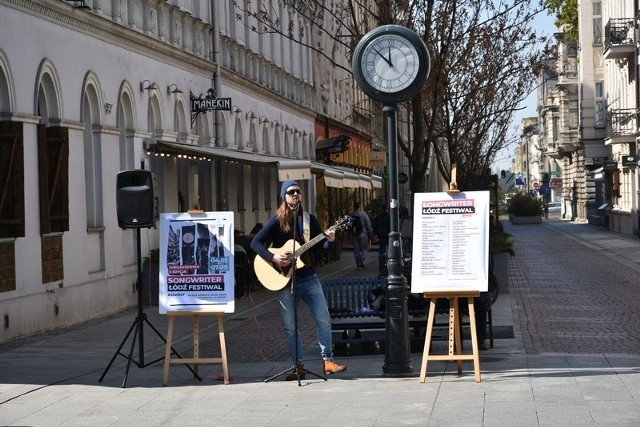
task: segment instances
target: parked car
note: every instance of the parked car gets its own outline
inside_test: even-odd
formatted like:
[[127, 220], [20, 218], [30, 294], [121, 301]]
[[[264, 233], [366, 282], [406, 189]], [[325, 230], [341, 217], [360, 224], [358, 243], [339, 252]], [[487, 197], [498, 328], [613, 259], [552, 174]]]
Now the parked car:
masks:
[[561, 210], [561, 202], [550, 202], [548, 205], [548, 212], [560, 212]]

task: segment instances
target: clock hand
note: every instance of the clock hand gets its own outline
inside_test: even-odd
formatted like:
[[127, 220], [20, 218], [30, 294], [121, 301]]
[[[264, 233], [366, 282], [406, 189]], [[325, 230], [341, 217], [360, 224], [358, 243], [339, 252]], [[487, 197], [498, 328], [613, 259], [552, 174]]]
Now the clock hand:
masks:
[[388, 54], [389, 56], [388, 61], [387, 61], [390, 66], [393, 67], [393, 64], [391, 60], [391, 49], [389, 46]]
[[393, 67], [393, 65], [390, 59], [387, 59], [384, 55], [380, 53], [377, 49], [373, 48], [373, 49], [379, 56], [383, 58], [386, 63], [391, 67]]

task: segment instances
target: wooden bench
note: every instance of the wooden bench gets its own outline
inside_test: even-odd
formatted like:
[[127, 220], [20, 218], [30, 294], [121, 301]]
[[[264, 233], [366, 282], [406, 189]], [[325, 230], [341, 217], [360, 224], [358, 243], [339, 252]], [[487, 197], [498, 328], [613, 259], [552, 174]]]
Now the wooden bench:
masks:
[[[360, 277], [325, 279], [321, 281], [323, 290], [328, 306], [331, 319], [336, 320], [332, 325], [332, 330], [343, 330], [343, 339], [348, 339], [350, 330], [354, 331], [354, 338], [361, 338], [360, 330], [375, 329], [384, 329], [386, 325], [385, 310], [376, 308], [375, 299], [376, 295], [386, 287], [386, 277], [375, 276], [377, 277]], [[421, 328], [425, 328], [429, 309], [429, 301], [420, 295], [410, 294], [408, 306], [409, 325], [417, 337]], [[436, 314], [449, 314], [448, 300], [438, 299], [436, 307]], [[489, 308], [488, 315], [488, 336], [490, 340], [490, 346], [493, 347], [493, 337], [491, 313]], [[436, 326], [448, 326], [448, 323], [436, 323]]]

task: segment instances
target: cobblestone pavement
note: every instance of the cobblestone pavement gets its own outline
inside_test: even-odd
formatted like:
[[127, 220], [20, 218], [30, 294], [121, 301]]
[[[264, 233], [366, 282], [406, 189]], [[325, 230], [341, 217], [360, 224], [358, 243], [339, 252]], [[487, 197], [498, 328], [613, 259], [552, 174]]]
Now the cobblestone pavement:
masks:
[[[512, 225], [506, 220], [502, 220], [505, 230], [513, 235], [516, 256], [509, 259], [510, 291], [515, 302], [517, 315], [514, 319], [521, 333], [521, 349], [530, 354], [601, 354], [606, 353], [637, 354], [640, 349], [640, 318], [637, 311], [640, 306], [640, 265], [601, 251], [580, 239], [580, 230], [597, 232], [583, 236], [584, 240], [606, 238], [606, 233], [587, 224], [577, 224], [559, 220], [549, 220], [540, 225]], [[258, 284], [254, 293], [243, 299], [242, 305], [249, 308], [225, 322], [225, 329], [234, 340], [227, 340], [227, 352], [229, 359], [240, 363], [265, 362], [276, 363], [288, 360], [283, 327], [274, 292], [266, 290]], [[366, 270], [356, 270], [352, 252], [346, 249], [338, 261], [319, 267], [317, 271], [320, 277], [372, 276], [377, 274], [377, 261], [375, 248], [370, 254]], [[319, 358], [314, 325], [305, 304], [301, 304], [299, 311], [299, 326], [303, 336], [306, 359]], [[209, 336], [202, 341], [202, 348], [211, 348], [215, 355], [219, 350], [219, 342], [213, 327]], [[631, 248], [640, 248], [640, 240], [631, 238], [624, 242]], [[183, 350], [187, 357], [191, 349], [187, 346]]]
[[[529, 354], [545, 354], [552, 353], [575, 354], [613, 353], [626, 354], [637, 354], [640, 349], [640, 319], [637, 314], [640, 304], [640, 285], [638, 269], [604, 253], [579, 242], [573, 237], [564, 233], [551, 222], [546, 222], [542, 225], [512, 225], [503, 220], [506, 231], [513, 235], [516, 256], [509, 259], [510, 288], [515, 299], [524, 349]], [[630, 238], [627, 243], [631, 249], [640, 247], [640, 240]], [[593, 227], [586, 224], [573, 227]]]
[[[275, 292], [267, 290], [257, 283], [254, 287], [255, 292], [242, 298], [242, 305], [248, 307], [242, 317], [237, 318], [231, 317], [230, 321], [225, 321], [225, 330], [232, 332], [234, 340], [227, 340], [226, 344], [228, 359], [238, 363], [253, 362], [269, 362], [273, 363], [289, 360], [284, 331]], [[373, 276], [377, 275], [377, 248], [369, 254], [366, 269], [362, 270], [357, 270], [352, 250], [342, 250], [340, 260], [323, 265], [317, 268], [317, 273], [320, 278], [329, 277], [354, 277]], [[306, 304], [301, 303], [298, 310], [299, 318], [299, 328], [303, 338], [305, 359], [316, 359], [320, 358], [319, 347], [315, 344], [316, 336], [315, 325]], [[202, 348], [211, 348], [214, 354], [218, 354], [219, 348], [219, 338], [215, 336], [203, 342]], [[186, 354], [190, 355], [190, 349], [186, 349]]]
[[[493, 326], [513, 327], [513, 336], [496, 337], [494, 348], [480, 354], [482, 381], [476, 383], [469, 363], [458, 376], [455, 362], [430, 362], [425, 384], [416, 379], [421, 354], [412, 353], [413, 372], [398, 376], [384, 374], [385, 354], [341, 356], [338, 360], [348, 365], [347, 371], [323, 381], [313, 376], [299, 383], [264, 380], [290, 368], [275, 293], [262, 289], [237, 301], [235, 312], [224, 316], [230, 375], [229, 385], [224, 385], [220, 364], [205, 365], [198, 371], [203, 381], [197, 381], [185, 366], [172, 367], [168, 386], [163, 386], [162, 362], [148, 362], [156, 355], [164, 356], [165, 346], [162, 337], [147, 330], [144, 351], [148, 369], [133, 366], [128, 376], [127, 360], [119, 357], [108, 373], [105, 367], [137, 313], [134, 309], [58, 331], [41, 334], [0, 346], [0, 425], [185, 426], [197, 425], [254, 426], [399, 426], [640, 426], [640, 383], [636, 311], [638, 295], [636, 278], [640, 272], [640, 240], [584, 225], [552, 219], [536, 226], [504, 226], [515, 238], [516, 257], [509, 259], [510, 285], [493, 307]], [[318, 269], [320, 277], [345, 277], [377, 274], [377, 260], [371, 259], [366, 270], [356, 270], [352, 252], [343, 251], [341, 259]], [[300, 312], [305, 339], [305, 368], [320, 373], [320, 358], [304, 305]], [[218, 329], [213, 315], [200, 321], [200, 357], [217, 356], [218, 351], [208, 344], [218, 342]], [[172, 343], [184, 355], [194, 348], [193, 324], [186, 318], [176, 322]], [[160, 315], [156, 307], [145, 307], [150, 322], [161, 331], [167, 331], [167, 315]], [[446, 351], [446, 340], [434, 344]]]

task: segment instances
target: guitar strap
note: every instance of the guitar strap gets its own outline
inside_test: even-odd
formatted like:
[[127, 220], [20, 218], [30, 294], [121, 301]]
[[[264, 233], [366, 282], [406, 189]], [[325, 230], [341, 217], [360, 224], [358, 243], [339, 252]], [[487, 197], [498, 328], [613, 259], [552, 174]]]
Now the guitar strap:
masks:
[[305, 242], [308, 242], [310, 239], [310, 216], [308, 212], [304, 211], [303, 212], [303, 237]]

